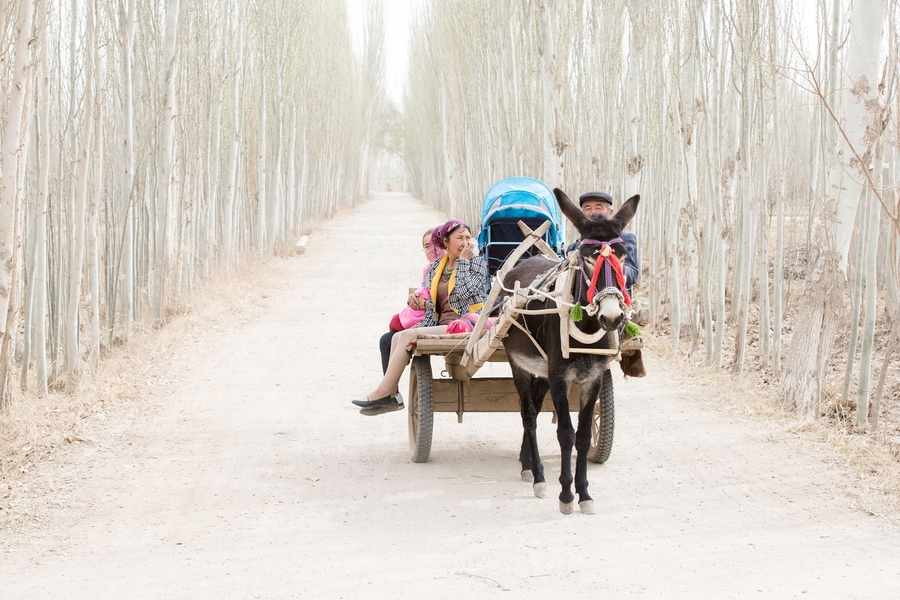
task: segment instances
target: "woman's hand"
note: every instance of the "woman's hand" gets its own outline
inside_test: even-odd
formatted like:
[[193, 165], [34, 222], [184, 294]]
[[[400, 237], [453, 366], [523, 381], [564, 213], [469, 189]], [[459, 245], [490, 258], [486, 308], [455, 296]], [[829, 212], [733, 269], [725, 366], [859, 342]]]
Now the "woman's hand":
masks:
[[424, 310], [426, 307], [426, 300], [414, 292], [409, 295], [408, 302], [409, 307], [415, 310]]
[[460, 254], [460, 258], [469, 260], [473, 258], [477, 253], [477, 243], [475, 240], [471, 240], [471, 243], [462, 250]]

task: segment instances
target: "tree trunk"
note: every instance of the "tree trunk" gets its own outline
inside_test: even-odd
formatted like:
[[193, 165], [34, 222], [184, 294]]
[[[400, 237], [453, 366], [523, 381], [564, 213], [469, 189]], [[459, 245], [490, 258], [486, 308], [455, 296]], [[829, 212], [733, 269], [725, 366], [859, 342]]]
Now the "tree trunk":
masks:
[[[0, 410], [6, 406], [8, 398], [8, 373], [11, 359], [10, 352], [12, 329], [8, 324], [16, 322], [9, 317], [14, 313], [15, 304], [16, 256], [16, 225], [22, 194], [17, 188], [21, 137], [26, 124], [25, 113], [26, 99], [34, 83], [31, 74], [31, 54], [29, 43], [32, 37], [32, 24], [34, 5], [31, 1], [20, 0], [17, 15], [12, 32], [13, 54], [10, 61], [12, 67], [11, 84], [7, 91], [6, 115], [1, 115], [5, 126], [2, 142], [2, 157], [0, 161]], [[37, 39], [42, 42], [42, 34]]]
[[259, 255], [263, 255], [266, 250], [267, 200], [268, 202], [266, 183], [266, 147], [267, 141], [266, 116], [265, 69], [260, 69], [261, 77], [260, 81], [259, 126], [257, 145], [257, 183], [258, 187], [257, 206], [257, 242]]
[[[782, 401], [797, 408], [802, 416], [818, 416], [824, 388], [825, 365], [831, 354], [841, 301], [846, 285], [844, 273], [852, 228], [867, 164], [859, 164], [849, 143], [859, 144], [861, 139], [868, 145], [870, 132], [882, 130], [874, 124], [881, 111], [876, 84], [884, 56], [883, 47], [884, 0], [856, 0], [849, 17], [850, 33], [846, 46], [848, 54], [844, 78], [840, 87], [845, 90], [842, 99], [842, 127], [848, 141], [840, 140], [835, 150], [830, 189], [836, 196], [829, 196], [829, 207], [836, 206], [834, 213], [826, 216], [833, 224], [833, 251], [820, 252], [810, 272], [797, 320], [779, 392]], [[819, 236], [820, 243], [825, 247], [825, 236]], [[863, 147], [856, 152], [863, 156]], [[844, 171], [852, 175], [843, 178]]]
[[[868, 426], [869, 410], [869, 393], [876, 314], [877, 282], [876, 267], [881, 207], [874, 193], [870, 191], [866, 194], [868, 207], [868, 222], [866, 228], [865, 259], [860, 266], [865, 272], [865, 301], [857, 396], [856, 425], [859, 430], [863, 430]], [[881, 170], [881, 160], [876, 157], [874, 170], [877, 175]]]
[[[91, 305], [89, 362], [92, 371], [96, 372], [99, 365], [100, 347], [100, 262], [99, 231], [99, 217], [98, 212], [102, 197], [103, 155], [103, 131], [99, 99], [94, 107], [96, 112], [94, 141], [95, 147], [93, 159], [92, 188], [88, 226], [88, 259]], [[95, 98], [99, 97], [100, 88], [99, 79], [96, 84], [98, 88]]]
[[151, 306], [154, 323], [158, 326], [164, 322], [166, 306], [166, 278], [171, 267], [168, 252], [167, 236], [170, 232], [170, 220], [174, 217], [169, 210], [172, 192], [172, 179], [174, 156], [174, 122], [176, 115], [176, 106], [175, 85], [177, 73], [176, 45], [180, 0], [167, 0], [166, 5], [164, 44], [162, 65], [164, 70], [163, 109], [160, 120], [159, 145], [157, 156], [156, 204], [155, 225], [155, 248], [154, 255], [157, 262], [151, 292]]
[[69, 273], [66, 319], [66, 361], [67, 389], [74, 391], [80, 369], [80, 311], [82, 276], [84, 260], [87, 198], [91, 148], [92, 144], [94, 109], [93, 93], [94, 89], [94, 68], [96, 41], [94, 20], [96, 15], [94, 1], [89, 1], [88, 5], [85, 38], [85, 93], [84, 114], [81, 132], [81, 143], [77, 159], [75, 189], [75, 203], [71, 258]]
[[[237, 40], [237, 47], [234, 57], [234, 64], [231, 76], [232, 106], [232, 116], [231, 123], [232, 129], [230, 141], [228, 175], [223, 220], [223, 252], [227, 260], [233, 260], [234, 246], [234, 222], [238, 175], [241, 138], [241, 113], [240, 80], [243, 69], [243, 46], [244, 34], [243, 11], [236, 6], [229, 13], [229, 22], [236, 28]], [[235, 12], [238, 15], [236, 19], [232, 16]]]
[[564, 183], [562, 157], [566, 144], [562, 141], [557, 122], [557, 107], [556, 100], [558, 96], [556, 81], [557, 71], [555, 32], [559, 10], [559, 0], [540, 0], [540, 9], [542, 24], [541, 65], [542, 69], [543, 115], [544, 119], [543, 134], [544, 172], [543, 180], [551, 187], [563, 187]]
[[[121, 277], [122, 315], [126, 332], [130, 331], [135, 317], [134, 295], [135, 283], [134, 252], [134, 172], [135, 166], [134, 151], [132, 60], [136, 14], [136, 0], [127, 0], [125, 12], [122, 16], [123, 26], [122, 63], [123, 127], [122, 209], [123, 221], [122, 247], [120, 261]], [[110, 307], [110, 319], [115, 317], [114, 307]]]
[[49, 127], [50, 119], [50, 72], [48, 52], [44, 50], [41, 54], [39, 84], [38, 137], [38, 183], [35, 222], [35, 266], [33, 278], [35, 292], [33, 306], [32, 322], [34, 326], [35, 370], [37, 391], [42, 396], [46, 396], [48, 392], [47, 347], [47, 283], [48, 239], [47, 232], [48, 224], [47, 213], [49, 209], [50, 137]]

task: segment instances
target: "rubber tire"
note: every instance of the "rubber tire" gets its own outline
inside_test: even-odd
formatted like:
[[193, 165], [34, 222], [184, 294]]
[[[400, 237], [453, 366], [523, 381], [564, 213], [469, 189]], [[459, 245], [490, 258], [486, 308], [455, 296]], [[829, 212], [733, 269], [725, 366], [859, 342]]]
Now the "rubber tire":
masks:
[[607, 461], [611, 453], [613, 442], [615, 422], [614, 393], [611, 371], [607, 369], [604, 373], [600, 395], [595, 405], [592, 417], [591, 432], [591, 443], [588, 453], [588, 460], [594, 463], [602, 464]]
[[418, 356], [413, 358], [410, 373], [410, 385], [408, 407], [408, 418], [410, 461], [416, 463], [426, 463], [429, 459], [432, 442], [434, 413], [433, 408], [433, 396], [432, 373], [430, 356]]

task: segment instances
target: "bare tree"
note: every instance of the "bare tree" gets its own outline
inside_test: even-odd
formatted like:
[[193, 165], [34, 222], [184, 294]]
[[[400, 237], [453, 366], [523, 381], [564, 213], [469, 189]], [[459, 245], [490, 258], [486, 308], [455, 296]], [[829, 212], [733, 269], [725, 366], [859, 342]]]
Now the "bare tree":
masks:
[[883, 0], [859, 0], [854, 5], [849, 18], [850, 27], [847, 48], [847, 62], [842, 81], [842, 115], [839, 120], [845, 134], [836, 143], [830, 177], [830, 213], [827, 218], [835, 225], [820, 233], [820, 249], [809, 276], [779, 388], [779, 395], [785, 402], [795, 406], [800, 414], [810, 417], [819, 416], [823, 391], [825, 365], [830, 356], [846, 283], [845, 269], [854, 217], [869, 165], [869, 160], [859, 161], [858, 157], [864, 153], [871, 159], [871, 151], [854, 149], [854, 145], [861, 144], [868, 149], [874, 141], [869, 135], [882, 130], [877, 89], [875, 85], [884, 56], [882, 44], [885, 9]]
[[[0, 115], [5, 125], [1, 142], [2, 156], [0, 160], [0, 409], [6, 404], [8, 397], [8, 385], [12, 338], [17, 310], [17, 300], [14, 295], [17, 287], [17, 245], [16, 241], [23, 190], [19, 186], [19, 171], [24, 160], [23, 143], [27, 127], [26, 100], [34, 87], [32, 49], [38, 45], [30, 45], [35, 4], [27, 0], [19, 0], [9, 13], [16, 15], [12, 28], [11, 77], [4, 114]], [[37, 40], [42, 42], [42, 32], [38, 30]]]

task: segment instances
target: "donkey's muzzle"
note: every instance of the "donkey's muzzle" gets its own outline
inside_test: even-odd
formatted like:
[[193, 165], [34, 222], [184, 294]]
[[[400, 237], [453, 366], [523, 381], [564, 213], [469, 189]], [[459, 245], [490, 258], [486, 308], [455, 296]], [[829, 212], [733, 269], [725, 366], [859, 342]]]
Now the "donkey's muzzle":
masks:
[[624, 322], [624, 313], [619, 311], [618, 315], [609, 315], [601, 313], [599, 320], [600, 326], [607, 331], [612, 331], [618, 329], [620, 325]]
[[604, 330], [609, 331], [617, 329], [624, 322], [625, 314], [621, 307], [618, 297], [611, 294], [605, 296], [600, 300], [598, 308], [599, 308], [597, 317], [600, 325]]

